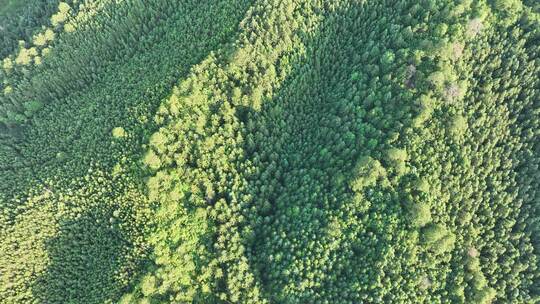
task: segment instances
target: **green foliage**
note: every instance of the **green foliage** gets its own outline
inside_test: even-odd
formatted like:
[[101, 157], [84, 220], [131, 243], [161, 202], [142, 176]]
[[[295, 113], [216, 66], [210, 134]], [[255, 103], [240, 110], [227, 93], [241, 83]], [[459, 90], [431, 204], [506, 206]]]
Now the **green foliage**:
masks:
[[43, 104], [41, 102], [37, 101], [33, 100], [35, 101], [31, 101], [24, 103], [25, 113], [25, 115], [29, 117], [33, 115], [36, 112], [43, 107]]
[[153, 275], [148, 275], [143, 278], [143, 279], [141, 283], [141, 291], [144, 296], [149, 296], [153, 295], [156, 291], [156, 279]]
[[145, 155], [144, 160], [143, 160], [145, 164], [153, 170], [155, 170], [159, 169], [162, 163], [159, 157], [153, 150], [149, 150]]
[[467, 130], [467, 122], [466, 120], [463, 116], [459, 115], [455, 115], [457, 116], [453, 117], [450, 123], [449, 130], [452, 135], [456, 137], [462, 137]]
[[112, 131], [112, 136], [115, 138], [122, 138], [126, 136], [127, 134], [125, 130], [121, 127], [114, 127]]
[[408, 206], [412, 225], [416, 227], [424, 227], [424, 226], [432, 221], [431, 213], [429, 205], [424, 203], [412, 203], [410, 204], [412, 205]]
[[[12, 85], [13, 91], [8, 100], [0, 96], [2, 106], [18, 104], [9, 115], [21, 125], [0, 125], [0, 157], [5, 165], [0, 165], [0, 222], [2, 230], [15, 237], [30, 233], [40, 239], [16, 252], [9, 258], [3, 258], [1, 262], [20, 264], [22, 269], [6, 272], [0, 271], [8, 281], [16, 276], [17, 289], [2, 283], [8, 289], [0, 291], [0, 298], [8, 303], [42, 302], [63, 303], [91, 303], [116, 302], [129, 284], [127, 277], [137, 277], [149, 251], [148, 231], [152, 222], [144, 215], [152, 210], [146, 203], [140, 159], [144, 157], [141, 148], [154, 128], [149, 119], [161, 100], [171, 92], [172, 80], [186, 74], [190, 67], [231, 36], [247, 10], [249, 2], [216, 2], [196, 3], [191, 1], [163, 3], [163, 1], [145, 2], [143, 7], [135, 8], [136, 0], [112, 4], [108, 0], [88, 4], [74, 19], [80, 18], [76, 31], [66, 34], [54, 32], [54, 48], [43, 48], [43, 64], [38, 67], [13, 65], [6, 79]], [[54, 212], [54, 220], [42, 221], [43, 226], [63, 221], [70, 227], [53, 230], [50, 234], [36, 234], [24, 227], [15, 232], [10, 229], [25, 210], [41, 210], [40, 206], [28, 204], [39, 194], [39, 185], [44, 185], [56, 196], [67, 202], [65, 212]], [[118, 34], [131, 43], [107, 45], [113, 34]], [[121, 140], [113, 140], [113, 135], [119, 133], [118, 125], [130, 133]], [[133, 23], [150, 24], [150, 20], [158, 21], [158, 14], [162, 20], [150, 28], [134, 27]], [[80, 195], [73, 197], [72, 181], [80, 182]], [[107, 21], [111, 31], [96, 30], [95, 26]], [[28, 258], [36, 264], [27, 267], [17, 262]], [[26, 102], [32, 112], [28, 117], [17, 117], [27, 110], [24, 106]], [[124, 188], [132, 189], [129, 196], [121, 194]], [[64, 85], [77, 94], [65, 94]], [[33, 101], [40, 101], [43, 105], [38, 110]], [[135, 12], [129, 18], [125, 12], [129, 10]], [[181, 18], [189, 13], [194, 19]], [[116, 190], [109, 191], [106, 181]], [[155, 10], [166, 3], [165, 10]], [[10, 242], [13, 249], [20, 245]]]
[[406, 173], [406, 162], [408, 158], [408, 156], [406, 150], [395, 148], [390, 148], [387, 152], [386, 159], [388, 163], [394, 170], [397, 176], [400, 176]]
[[369, 157], [363, 157], [358, 163], [357, 168], [357, 177], [352, 181], [350, 186], [353, 191], [361, 191], [365, 188], [370, 186], [374, 186], [379, 178], [384, 178], [386, 174], [386, 170], [381, 164], [380, 162], [368, 156]]
[[145, 198], [130, 180], [124, 178], [116, 179], [102, 172], [97, 171], [90, 175], [69, 182], [69, 186], [52, 183], [32, 189], [32, 194], [24, 205], [19, 205], [19, 213], [10, 225], [11, 220], [2, 219], [2, 239], [0, 243], [0, 249], [6, 253], [0, 261], [1, 275], [0, 297], [10, 303], [34, 301], [59, 303], [64, 302], [78, 302], [82, 299], [94, 303], [109, 301], [128, 284], [131, 273], [140, 267], [141, 258], [146, 255], [146, 245], [143, 240], [144, 224], [147, 220]]
[[56, 12], [58, 5], [58, 0], [35, 0], [30, 1], [10, 0], [2, 0], [0, 3], [0, 46], [0, 59], [3, 59], [17, 49], [20, 40], [30, 40], [39, 29], [44, 25], [48, 25], [49, 19], [52, 14]]
[[531, 1], [482, 1], [231, 0], [13, 1], [0, 0], [0, 59], [0, 253], [0, 300], [7, 303], [533, 303], [540, 299], [540, 208], [538, 200], [540, 158], [538, 151], [540, 66], [538, 47], [540, 18]]
[[58, 8], [58, 12], [55, 14], [51, 16], [51, 23], [53, 27], [55, 27], [62, 23], [68, 18], [69, 14], [70, 7], [67, 3], [63, 2], [59, 2]]
[[491, 0], [492, 4], [494, 8], [495, 13], [499, 14], [502, 22], [506, 25], [509, 25], [515, 22], [519, 18], [523, 8], [522, 0]]
[[449, 251], [453, 249], [455, 242], [455, 235], [449, 231], [447, 228], [440, 224], [430, 224], [430, 225], [422, 229], [422, 236], [423, 242], [430, 250], [436, 254], [441, 254]]

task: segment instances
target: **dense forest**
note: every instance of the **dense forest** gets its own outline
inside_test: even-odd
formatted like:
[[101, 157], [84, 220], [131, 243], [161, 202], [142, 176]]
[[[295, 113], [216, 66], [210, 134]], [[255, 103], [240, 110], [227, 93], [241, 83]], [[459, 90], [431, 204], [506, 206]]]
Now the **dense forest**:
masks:
[[0, 303], [267, 303], [301, 304], [406, 303], [540, 303], [540, 3], [531, 0], [0, 0]]

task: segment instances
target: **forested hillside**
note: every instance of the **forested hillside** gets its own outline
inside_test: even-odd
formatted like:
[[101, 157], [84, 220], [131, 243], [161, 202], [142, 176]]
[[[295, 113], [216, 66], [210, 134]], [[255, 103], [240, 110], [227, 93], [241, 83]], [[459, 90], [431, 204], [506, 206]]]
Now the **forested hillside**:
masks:
[[540, 303], [540, 5], [528, 0], [0, 0], [0, 303], [479, 303]]

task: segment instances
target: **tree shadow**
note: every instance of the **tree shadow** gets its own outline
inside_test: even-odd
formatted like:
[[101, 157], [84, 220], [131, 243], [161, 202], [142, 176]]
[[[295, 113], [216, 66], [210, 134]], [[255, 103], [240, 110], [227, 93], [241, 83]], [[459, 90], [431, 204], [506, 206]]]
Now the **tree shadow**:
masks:
[[43, 303], [102, 303], [114, 296], [119, 294], [123, 286], [119, 277], [120, 272], [126, 264], [123, 260], [125, 251], [131, 244], [123, 239], [120, 232], [112, 227], [109, 221], [110, 216], [91, 210], [82, 214], [76, 219], [61, 222], [58, 234], [46, 242], [47, 253], [49, 258], [49, 262], [46, 272], [35, 281], [32, 288], [33, 295]]

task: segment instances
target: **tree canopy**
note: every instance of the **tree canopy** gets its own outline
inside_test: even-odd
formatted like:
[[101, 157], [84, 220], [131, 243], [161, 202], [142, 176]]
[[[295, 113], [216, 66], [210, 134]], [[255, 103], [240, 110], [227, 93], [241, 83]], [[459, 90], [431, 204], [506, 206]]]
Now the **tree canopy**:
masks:
[[332, 0], [94, 0], [38, 1], [0, 0], [0, 253], [0, 298], [2, 303], [468, 303], [537, 303], [540, 299], [540, 139], [540, 12], [534, 0], [404, 0], [390, 1]]

